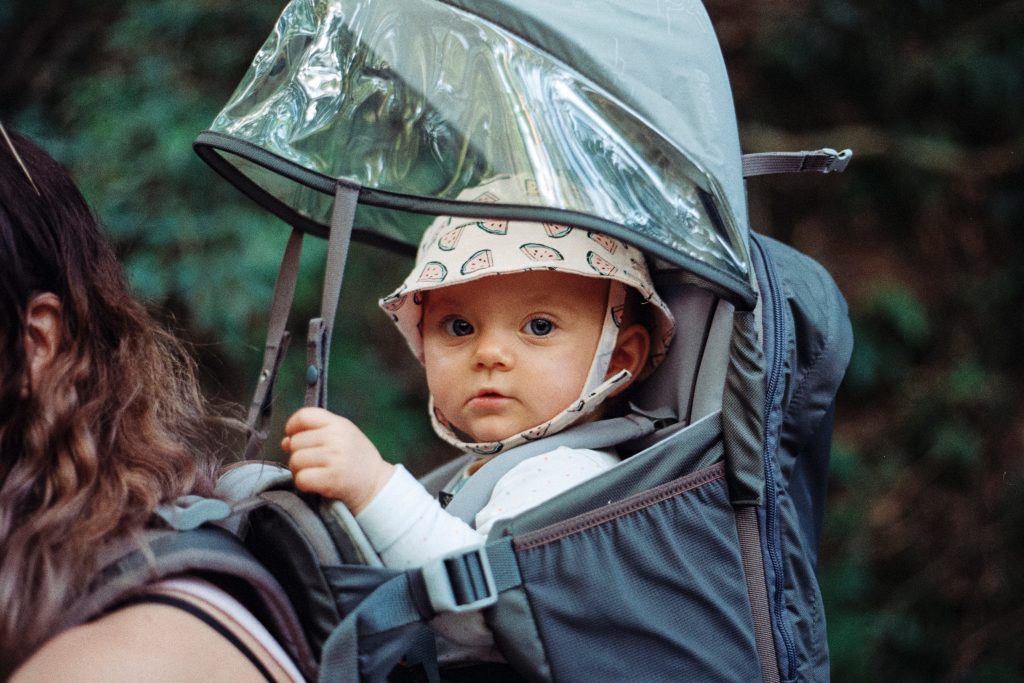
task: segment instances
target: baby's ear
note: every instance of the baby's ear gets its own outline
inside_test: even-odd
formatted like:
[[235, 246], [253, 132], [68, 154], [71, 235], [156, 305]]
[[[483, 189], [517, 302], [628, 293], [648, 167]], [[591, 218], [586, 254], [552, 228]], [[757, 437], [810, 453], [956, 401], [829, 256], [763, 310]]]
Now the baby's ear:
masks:
[[613, 351], [606, 378], [619, 373], [624, 369], [629, 371], [632, 375], [630, 379], [615, 389], [611, 396], [618, 395], [633, 383], [646, 365], [650, 349], [650, 333], [644, 325], [635, 323], [620, 330], [615, 348]]

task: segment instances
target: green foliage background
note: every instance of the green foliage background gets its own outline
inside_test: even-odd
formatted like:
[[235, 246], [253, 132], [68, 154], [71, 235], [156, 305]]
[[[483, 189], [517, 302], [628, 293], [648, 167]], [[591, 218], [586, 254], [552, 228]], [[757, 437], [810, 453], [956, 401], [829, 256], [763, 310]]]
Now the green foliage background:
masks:
[[[1024, 279], [1024, 1], [957, 2], [938, 0], [775, 0], [769, 3], [708, 0], [730, 68], [746, 151], [853, 147], [857, 156], [844, 176], [757, 179], [750, 184], [753, 224], [818, 258], [832, 271], [849, 301], [858, 345], [840, 400], [821, 567], [835, 680], [1024, 681], [1024, 507], [1019, 504], [1024, 478], [1024, 404], [1021, 400]], [[284, 3], [217, 0], [5, 0], [0, 5], [0, 115], [6, 123], [32, 136], [71, 168], [117, 245], [137, 292], [196, 345], [210, 393], [232, 402], [246, 403], [260, 362], [268, 301], [288, 228], [255, 207], [194, 156], [190, 142], [213, 120], [275, 21]], [[418, 368], [373, 302], [400, 280], [407, 262], [374, 249], [356, 246], [348, 267], [331, 368], [331, 407], [360, 423], [387, 456], [422, 471], [446, 454], [429, 431]], [[297, 336], [279, 393], [278, 423], [301, 400], [301, 378], [303, 322], [317, 311], [324, 244], [308, 239], [292, 328]]]

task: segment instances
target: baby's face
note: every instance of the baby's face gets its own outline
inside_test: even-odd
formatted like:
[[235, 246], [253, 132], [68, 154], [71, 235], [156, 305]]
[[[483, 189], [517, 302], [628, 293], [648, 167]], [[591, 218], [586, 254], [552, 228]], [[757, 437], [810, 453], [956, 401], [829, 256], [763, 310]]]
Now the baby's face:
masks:
[[597, 349], [607, 303], [608, 280], [549, 271], [488, 276], [475, 281], [428, 291], [424, 303], [422, 334], [427, 381], [436, 406], [453, 425], [477, 442], [497, 441], [512, 436], [555, 417], [580, 395]]

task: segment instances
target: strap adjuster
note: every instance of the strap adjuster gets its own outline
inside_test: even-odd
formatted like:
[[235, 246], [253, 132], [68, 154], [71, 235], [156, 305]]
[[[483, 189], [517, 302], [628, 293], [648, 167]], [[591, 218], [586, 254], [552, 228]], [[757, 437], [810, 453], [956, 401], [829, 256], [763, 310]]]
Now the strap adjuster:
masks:
[[812, 164], [808, 170], [814, 170], [822, 173], [843, 172], [847, 166], [853, 154], [852, 150], [846, 149], [840, 151], [830, 148], [821, 148], [817, 153], [820, 157], [820, 161], [816, 164]]
[[422, 567], [422, 575], [431, 606], [439, 613], [476, 611], [494, 605], [498, 599], [498, 593], [484, 546], [430, 561]]

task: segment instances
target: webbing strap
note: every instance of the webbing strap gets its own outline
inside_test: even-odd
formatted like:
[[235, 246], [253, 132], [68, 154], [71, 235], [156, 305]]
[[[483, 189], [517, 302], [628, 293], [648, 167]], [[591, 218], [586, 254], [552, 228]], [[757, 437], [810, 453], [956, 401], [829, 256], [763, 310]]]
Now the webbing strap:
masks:
[[264, 355], [258, 381], [250, 407], [247, 422], [249, 436], [244, 455], [245, 460], [255, 459], [265, 440], [271, 415], [273, 386], [288, 345], [289, 335], [285, 328], [292, 303], [299, 270], [302, 242], [302, 232], [294, 228], [286, 246], [274, 289]]
[[325, 408], [327, 404], [326, 390], [327, 369], [332, 330], [339, 300], [356, 207], [359, 195], [359, 186], [348, 182], [337, 181], [336, 186], [321, 302], [320, 317], [310, 320], [307, 337], [307, 360], [305, 405]]
[[743, 178], [765, 175], [812, 172], [824, 173], [841, 172], [845, 169], [853, 155], [852, 149], [845, 149], [839, 152], [828, 147], [813, 151], [753, 153], [743, 155]]
[[764, 683], [780, 683], [780, 674], [772, 627], [758, 524], [757, 508], [751, 506], [735, 507], [735, 514], [742, 561], [752, 612], [755, 640]]

